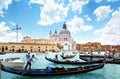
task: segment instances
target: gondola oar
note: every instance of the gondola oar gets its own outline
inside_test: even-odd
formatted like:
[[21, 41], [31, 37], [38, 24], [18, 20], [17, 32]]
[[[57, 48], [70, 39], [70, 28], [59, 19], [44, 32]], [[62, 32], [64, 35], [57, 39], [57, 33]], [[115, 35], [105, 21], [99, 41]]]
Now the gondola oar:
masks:
[[27, 70], [21, 74], [18, 78], [19, 79], [23, 78], [22, 77], [23, 75], [24, 77], [24, 75], [27, 71]]
[[[22, 77], [23, 75], [24, 77], [24, 75], [27, 71], [27, 70], [21, 74], [18, 78], [19, 79], [23, 78]], [[32, 65], [35, 63], [34, 61]], [[38, 60], [38, 59], [37, 58], [37, 60]]]

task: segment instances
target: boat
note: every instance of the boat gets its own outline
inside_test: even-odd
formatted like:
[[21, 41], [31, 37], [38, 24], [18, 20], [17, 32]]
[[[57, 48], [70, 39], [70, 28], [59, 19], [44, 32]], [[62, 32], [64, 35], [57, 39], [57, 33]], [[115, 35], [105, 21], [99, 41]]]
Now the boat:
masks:
[[104, 63], [116, 64], [120, 64], [120, 57], [115, 57], [111, 59], [106, 59], [106, 62]]
[[71, 53], [75, 54], [78, 54], [80, 52], [76, 51]]
[[45, 55], [45, 59], [51, 62], [59, 64], [71, 64], [78, 65], [89, 64], [102, 63], [103, 61], [103, 59], [99, 60], [89, 61], [82, 62], [78, 61], [73, 61], [67, 60], [63, 61], [57, 60], [51, 58], [47, 58]]
[[16, 60], [21, 58], [19, 57], [13, 57], [11, 58], [0, 58], [0, 61], [11, 61]]
[[15, 68], [7, 67], [3, 65], [1, 65], [1, 70], [7, 72], [19, 75], [26, 76], [35, 76], [33, 77], [42, 76], [49, 76], [64, 75], [68, 75], [72, 74], [83, 73], [93, 71], [104, 67], [104, 62], [103, 62], [99, 64], [98, 64], [83, 66], [69, 68], [59, 67], [52, 68], [54, 67], [47, 66], [46, 68], [40, 69], [34, 69], [26, 70], [23, 68]]
[[75, 57], [77, 55], [65, 55], [67, 56], [60, 55], [63, 59], [67, 59]]
[[6, 58], [0, 59], [1, 62], [4, 66], [9, 67], [16, 68], [14, 67], [20, 68], [24, 66], [25, 62], [19, 58], [15, 57], [17, 58]]
[[[100, 58], [104, 58], [104, 55], [79, 55], [79, 57], [87, 57]], [[106, 56], [106, 58], [114, 58], [111, 56]]]
[[1, 55], [7, 54], [4, 52], [0, 52], [0, 56]]
[[[120, 57], [113, 57], [115, 58], [106, 57], [106, 59], [105, 63], [108, 64], [120, 64]], [[86, 57], [81, 57], [79, 58], [86, 61], [86, 62], [90, 60], [90, 58]], [[98, 57], [97, 59], [99, 59]], [[94, 58], [93, 59], [94, 61]]]

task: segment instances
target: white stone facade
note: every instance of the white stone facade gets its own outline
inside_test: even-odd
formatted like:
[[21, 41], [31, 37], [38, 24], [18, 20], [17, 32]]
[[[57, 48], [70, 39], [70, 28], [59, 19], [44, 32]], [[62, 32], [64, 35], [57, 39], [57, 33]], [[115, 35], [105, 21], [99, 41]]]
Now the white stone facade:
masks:
[[53, 39], [59, 42], [63, 48], [62, 49], [62, 50], [67, 51], [72, 51], [76, 50], [76, 42], [73, 40], [69, 31], [67, 28], [66, 24], [64, 22], [62, 29], [58, 34], [56, 30], [54, 34], [52, 34], [51, 30], [49, 33], [49, 38], [52, 39]]

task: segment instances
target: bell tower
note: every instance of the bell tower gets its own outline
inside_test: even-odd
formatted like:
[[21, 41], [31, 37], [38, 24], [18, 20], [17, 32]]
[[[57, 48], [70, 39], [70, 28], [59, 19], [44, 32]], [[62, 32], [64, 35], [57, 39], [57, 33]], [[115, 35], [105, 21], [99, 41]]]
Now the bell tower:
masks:
[[52, 39], [52, 31], [50, 30], [49, 34], [49, 38]]

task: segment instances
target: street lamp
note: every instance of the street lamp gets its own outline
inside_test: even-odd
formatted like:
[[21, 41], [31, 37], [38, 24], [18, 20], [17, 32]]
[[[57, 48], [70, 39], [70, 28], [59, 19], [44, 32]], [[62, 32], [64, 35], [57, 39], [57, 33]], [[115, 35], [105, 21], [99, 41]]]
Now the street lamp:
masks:
[[16, 31], [16, 40], [18, 43], [18, 31], [21, 30], [21, 26], [20, 28], [17, 24], [15, 28], [16, 29], [11, 29]]

